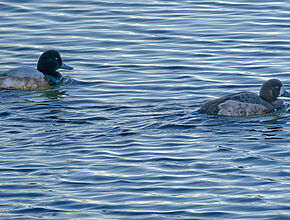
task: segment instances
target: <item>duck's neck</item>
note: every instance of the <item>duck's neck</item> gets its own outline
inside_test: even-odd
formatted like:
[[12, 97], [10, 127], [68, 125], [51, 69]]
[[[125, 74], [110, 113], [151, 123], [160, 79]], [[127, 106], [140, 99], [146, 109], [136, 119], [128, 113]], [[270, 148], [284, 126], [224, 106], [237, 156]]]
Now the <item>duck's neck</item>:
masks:
[[44, 76], [47, 81], [48, 82], [50, 86], [56, 85], [60, 83], [62, 81], [63, 77], [59, 72], [55, 72], [54, 76], [45, 74]]
[[261, 91], [260, 93], [260, 97], [264, 100], [271, 103], [276, 101], [277, 99], [277, 97], [274, 97], [272, 93], [273, 92], [267, 91]]

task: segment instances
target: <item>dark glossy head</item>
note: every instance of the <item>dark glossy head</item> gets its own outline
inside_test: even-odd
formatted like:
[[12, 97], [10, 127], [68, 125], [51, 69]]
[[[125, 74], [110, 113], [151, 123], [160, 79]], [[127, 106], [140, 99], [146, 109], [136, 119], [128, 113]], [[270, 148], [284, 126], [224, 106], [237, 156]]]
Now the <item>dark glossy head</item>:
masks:
[[37, 69], [45, 75], [49, 75], [54, 77], [59, 75], [59, 73], [55, 71], [60, 68], [71, 70], [73, 68], [66, 65], [63, 62], [59, 52], [55, 50], [47, 50], [41, 55], [38, 61], [37, 68]]
[[267, 101], [272, 102], [276, 101], [279, 96], [281, 96], [290, 97], [290, 95], [284, 88], [280, 80], [276, 79], [271, 79], [262, 84], [260, 92], [261, 99], [262, 98]]

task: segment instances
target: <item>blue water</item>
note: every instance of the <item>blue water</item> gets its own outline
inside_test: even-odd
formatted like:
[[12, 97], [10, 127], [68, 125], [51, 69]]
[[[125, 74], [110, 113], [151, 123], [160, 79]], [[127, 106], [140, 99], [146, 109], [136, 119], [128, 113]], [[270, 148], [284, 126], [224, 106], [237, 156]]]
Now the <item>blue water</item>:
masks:
[[154, 1], [133, 0], [79, 1], [66, 0], [36, 1], [5, 0], [0, 2], [0, 71], [20, 66], [36, 66], [39, 55], [47, 49], [56, 49], [60, 51], [66, 64], [74, 67], [74, 71], [61, 71], [67, 78], [61, 86], [44, 91], [0, 91], [0, 219], [215, 219], [290, 219], [290, 140], [290, 113], [286, 111], [257, 117], [238, 118], [206, 116], [196, 112], [202, 103], [227, 94], [240, 91], [258, 92], [262, 83], [269, 78], [279, 78], [290, 91], [290, 39], [290, 7], [288, 1], [237, 0], [233, 1], [204, 0]]

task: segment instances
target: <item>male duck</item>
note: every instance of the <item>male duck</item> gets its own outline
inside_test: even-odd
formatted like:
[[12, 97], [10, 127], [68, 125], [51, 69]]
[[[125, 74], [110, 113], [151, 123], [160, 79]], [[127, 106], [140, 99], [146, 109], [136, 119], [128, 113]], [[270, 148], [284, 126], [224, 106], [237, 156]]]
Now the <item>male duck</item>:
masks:
[[56, 85], [62, 81], [63, 77], [60, 73], [55, 70], [61, 68], [65, 69], [72, 70], [73, 68], [66, 65], [63, 62], [59, 52], [55, 50], [47, 50], [39, 58], [37, 66], [37, 70], [33, 68], [29, 67], [21, 67], [12, 69], [2, 73], [0, 73], [0, 89], [10, 89], [31, 90], [46, 89], [52, 86]]
[[290, 97], [290, 93], [287, 92], [281, 82], [277, 79], [271, 79], [265, 82], [264, 82], [260, 90], [260, 95], [250, 92], [242, 92], [231, 94], [227, 96], [214, 100], [208, 102], [203, 105], [198, 111], [202, 113], [205, 113], [213, 115], [234, 116], [243, 116], [256, 115], [268, 113], [272, 112], [277, 109], [283, 107], [283, 101], [277, 98], [280, 96]]

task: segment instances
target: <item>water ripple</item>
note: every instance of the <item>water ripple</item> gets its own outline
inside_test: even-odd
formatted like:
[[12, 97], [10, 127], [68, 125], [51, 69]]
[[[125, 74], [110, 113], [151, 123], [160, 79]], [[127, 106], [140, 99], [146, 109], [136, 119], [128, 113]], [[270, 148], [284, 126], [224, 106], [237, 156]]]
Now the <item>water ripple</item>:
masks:
[[47, 49], [59, 49], [66, 63], [74, 67], [74, 71], [61, 71], [65, 78], [64, 82], [57, 87], [44, 91], [0, 91], [0, 120], [2, 131], [0, 135], [0, 173], [1, 219], [28, 219], [42, 218], [51, 219], [227, 219], [251, 218], [289, 219], [289, 154], [288, 150], [289, 116], [287, 109], [276, 113], [258, 117], [234, 118], [201, 115], [195, 111], [206, 101], [234, 92], [249, 91], [258, 92], [261, 84], [268, 78], [279, 78], [288, 88], [289, 26], [289, 7], [286, 2], [240, 0], [236, 1], [139, 1], [70, 1], [66, 0], [45, 2], [33, 1], [4, 0], [0, 4], [2, 15], [0, 28], [1, 44], [1, 71], [18, 66], [35, 66], [40, 53]]

